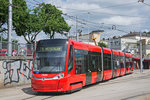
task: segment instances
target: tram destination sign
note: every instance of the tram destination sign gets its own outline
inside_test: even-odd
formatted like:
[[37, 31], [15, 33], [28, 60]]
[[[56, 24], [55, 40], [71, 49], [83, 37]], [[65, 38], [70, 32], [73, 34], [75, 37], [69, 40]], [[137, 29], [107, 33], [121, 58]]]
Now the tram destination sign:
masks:
[[62, 51], [62, 47], [40, 47], [40, 51], [43, 52], [51, 52], [58, 51]]

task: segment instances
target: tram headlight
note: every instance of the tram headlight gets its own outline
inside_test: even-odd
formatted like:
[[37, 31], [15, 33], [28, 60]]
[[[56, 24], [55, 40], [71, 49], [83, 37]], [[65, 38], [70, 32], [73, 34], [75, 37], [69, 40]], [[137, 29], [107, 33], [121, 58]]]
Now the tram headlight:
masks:
[[64, 77], [64, 72], [63, 74], [56, 75], [56, 76], [52, 78], [54, 79], [59, 79]]

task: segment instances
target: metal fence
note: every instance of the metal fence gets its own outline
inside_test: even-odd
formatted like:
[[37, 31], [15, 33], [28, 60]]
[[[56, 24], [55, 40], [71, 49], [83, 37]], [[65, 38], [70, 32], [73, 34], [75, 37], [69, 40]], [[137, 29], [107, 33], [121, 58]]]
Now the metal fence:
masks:
[[[33, 55], [35, 48], [34, 44], [30, 44], [26, 43], [27, 44], [21, 43], [16, 43], [12, 42], [11, 45], [12, 43], [12, 54], [11, 52], [12, 56], [33, 56]], [[7, 56], [7, 52], [8, 42], [0, 41], [0, 56]]]

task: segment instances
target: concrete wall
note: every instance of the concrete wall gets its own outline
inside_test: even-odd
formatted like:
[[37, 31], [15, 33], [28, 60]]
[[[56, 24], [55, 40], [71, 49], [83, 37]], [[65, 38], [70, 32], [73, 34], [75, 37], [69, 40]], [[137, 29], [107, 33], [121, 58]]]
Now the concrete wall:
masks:
[[27, 84], [31, 83], [30, 82], [31, 75], [32, 61], [32, 57], [0, 57], [0, 88], [9, 87], [20, 85]]

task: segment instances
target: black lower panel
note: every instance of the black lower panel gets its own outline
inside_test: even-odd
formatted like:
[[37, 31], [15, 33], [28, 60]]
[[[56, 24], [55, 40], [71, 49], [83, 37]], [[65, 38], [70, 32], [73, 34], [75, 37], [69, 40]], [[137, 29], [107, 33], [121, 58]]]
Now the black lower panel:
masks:
[[86, 81], [85, 85], [87, 85], [91, 84], [92, 76], [92, 72], [88, 72], [90, 73], [86, 73]]
[[101, 79], [101, 72], [97, 72], [97, 78], [96, 82], [99, 82]]
[[116, 77], [117, 71], [115, 68], [114, 73], [114, 77]]

